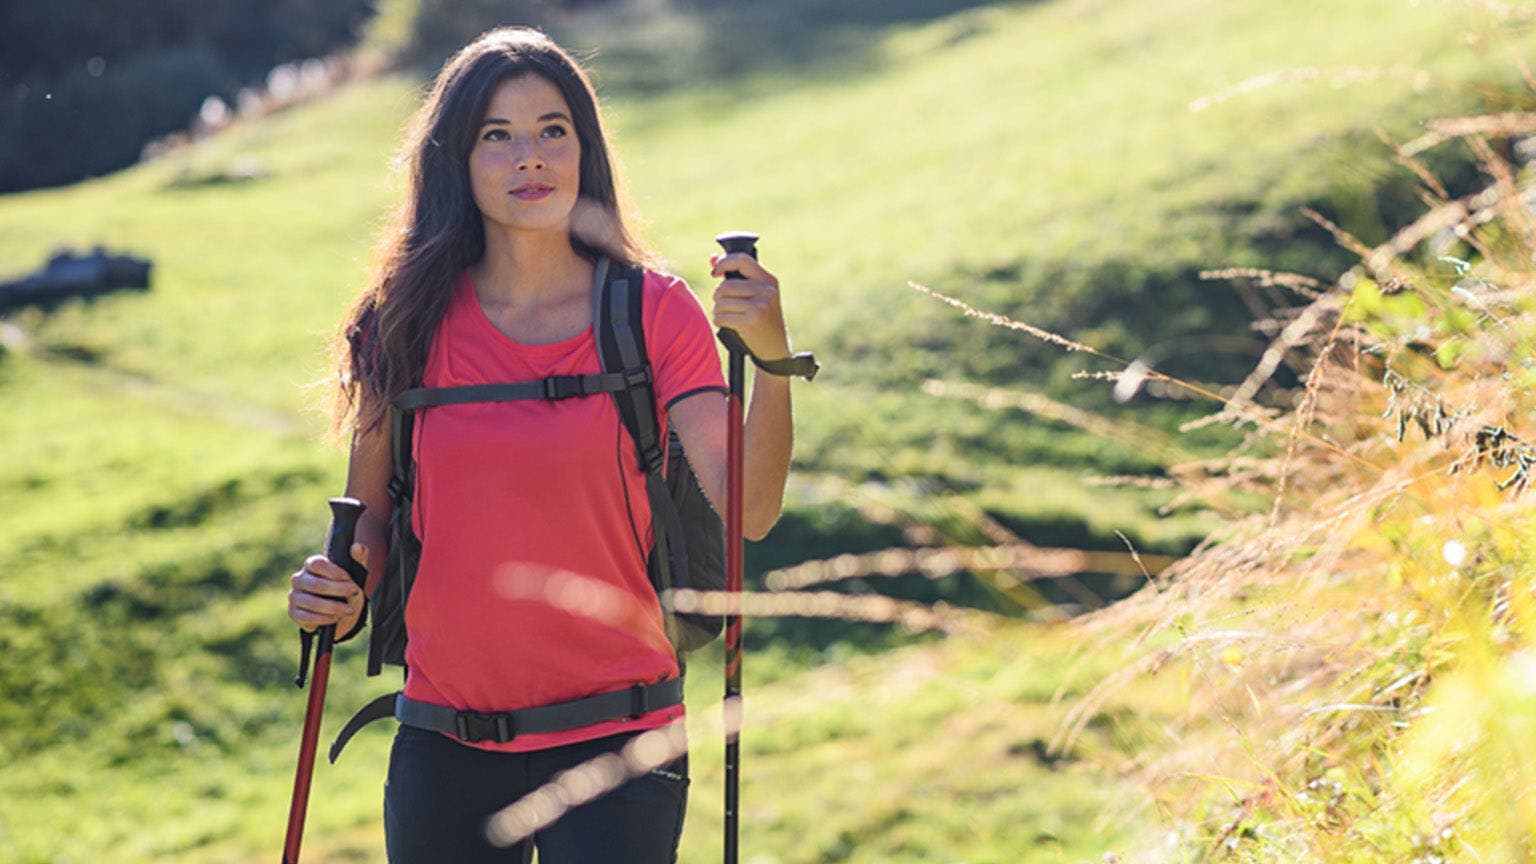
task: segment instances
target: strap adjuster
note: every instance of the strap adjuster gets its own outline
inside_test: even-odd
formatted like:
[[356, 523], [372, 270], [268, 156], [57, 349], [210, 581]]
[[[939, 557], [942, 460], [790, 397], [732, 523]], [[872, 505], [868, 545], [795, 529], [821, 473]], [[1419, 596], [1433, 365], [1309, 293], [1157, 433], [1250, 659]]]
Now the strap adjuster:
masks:
[[483, 714], [471, 712], [458, 712], [455, 716], [455, 730], [457, 738], [466, 742], [474, 742], [493, 740], [498, 743], [507, 743], [515, 737], [515, 731], [512, 727], [511, 719], [506, 713], [492, 714]]
[[642, 466], [647, 472], [655, 472], [660, 471], [665, 462], [665, 455], [659, 442], [653, 442], [650, 446], [640, 450]]
[[543, 379], [543, 399], [553, 401], [585, 395], [583, 384], [579, 377], [571, 376], [554, 376]]
[[406, 485], [402, 479], [396, 476], [391, 476], [386, 485], [386, 490], [391, 502], [398, 506], [405, 502], [407, 495]]
[[630, 688], [631, 711], [629, 716], [631, 720], [637, 720], [649, 711], [649, 691], [644, 685], [636, 684]]
[[632, 388], [652, 383], [653, 379], [652, 370], [648, 364], [635, 369], [624, 370], [622, 373], [626, 387]]

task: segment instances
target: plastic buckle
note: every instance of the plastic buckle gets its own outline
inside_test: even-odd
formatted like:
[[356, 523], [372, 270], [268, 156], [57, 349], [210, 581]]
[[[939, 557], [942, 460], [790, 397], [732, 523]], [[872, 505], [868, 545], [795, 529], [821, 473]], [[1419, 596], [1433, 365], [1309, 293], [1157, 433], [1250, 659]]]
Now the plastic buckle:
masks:
[[564, 376], [548, 377], [543, 380], [543, 399], [553, 401], [584, 395], [583, 388], [579, 378]]
[[627, 387], [631, 388], [643, 385], [650, 384], [653, 380], [651, 368], [647, 365], [637, 369], [625, 370], [623, 373], [625, 383]]
[[484, 714], [468, 712], [460, 712], [455, 715], [456, 734], [459, 739], [466, 742], [477, 742], [487, 740], [493, 740], [500, 744], [511, 741], [515, 734], [509, 717], [505, 714]]
[[631, 704], [631, 712], [629, 716], [631, 720], [637, 720], [649, 711], [648, 692], [644, 685], [636, 684], [630, 688]]

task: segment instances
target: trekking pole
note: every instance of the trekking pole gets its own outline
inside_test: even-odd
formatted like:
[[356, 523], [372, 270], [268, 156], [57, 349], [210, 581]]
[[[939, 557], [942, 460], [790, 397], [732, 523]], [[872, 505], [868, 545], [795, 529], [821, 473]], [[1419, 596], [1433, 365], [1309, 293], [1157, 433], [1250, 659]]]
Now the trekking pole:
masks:
[[[336, 625], [328, 625], [318, 629], [318, 642], [309, 693], [282, 860], [283, 864], [297, 864], [302, 837], [324, 703], [336, 632]], [[359, 500], [341, 497], [329, 499], [333, 517], [326, 541], [326, 558], [344, 568], [360, 587], [366, 581], [366, 572], [351, 556], [356, 524], [365, 507]], [[296, 683], [302, 686], [311, 634], [302, 633], [305, 657], [301, 662], [300, 677]]]
[[[727, 447], [726, 592], [736, 600], [743, 589], [743, 502], [744, 384], [747, 347], [735, 331], [723, 327], [717, 335], [729, 351], [729, 381]], [[725, 620], [725, 693], [724, 697], [725, 755], [724, 796], [724, 864], [737, 864], [738, 856], [740, 751], [739, 745], [742, 710], [742, 614], [732, 602]], [[716, 236], [716, 242], [728, 253], [745, 252], [755, 258], [758, 235], [748, 232], [732, 232]], [[737, 272], [727, 272], [725, 279], [742, 278]]]

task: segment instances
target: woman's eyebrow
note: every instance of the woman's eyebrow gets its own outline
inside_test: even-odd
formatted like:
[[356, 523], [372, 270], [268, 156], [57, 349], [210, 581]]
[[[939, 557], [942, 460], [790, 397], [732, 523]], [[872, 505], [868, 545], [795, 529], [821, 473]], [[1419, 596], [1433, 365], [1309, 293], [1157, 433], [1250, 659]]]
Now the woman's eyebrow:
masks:
[[[546, 122], [552, 120], [564, 120], [567, 122], [573, 122], [569, 116], [563, 112], [557, 111], [544, 114], [537, 118], [537, 122]], [[491, 125], [510, 125], [510, 121], [502, 118], [492, 117], [482, 121], [482, 126]]]

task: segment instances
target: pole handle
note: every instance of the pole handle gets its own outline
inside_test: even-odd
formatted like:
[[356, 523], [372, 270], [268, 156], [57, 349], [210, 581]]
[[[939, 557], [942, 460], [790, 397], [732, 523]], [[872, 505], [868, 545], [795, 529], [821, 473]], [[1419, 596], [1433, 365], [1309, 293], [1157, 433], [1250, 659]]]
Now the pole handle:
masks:
[[[760, 236], [756, 233], [744, 231], [733, 231], [717, 235], [715, 240], [727, 254], [738, 252], [745, 252], [756, 260], [757, 254], [756, 243]], [[728, 328], [721, 328], [716, 335], [732, 354], [746, 355], [751, 354], [744, 342], [736, 332]], [[728, 271], [725, 275], [726, 279], [744, 279], [737, 271]]]
[[332, 512], [332, 522], [327, 536], [326, 557], [345, 569], [358, 586], [362, 587], [366, 581], [366, 569], [351, 556], [351, 547], [354, 543], [356, 527], [360, 517], [366, 509], [365, 505], [357, 499], [349, 497], [330, 498], [328, 502]]
[[[347, 497], [338, 497], [327, 500], [333, 514], [326, 542], [326, 558], [342, 567], [360, 588], [366, 584], [367, 570], [351, 556], [351, 547], [354, 543], [356, 526], [366, 507], [358, 499]], [[319, 629], [319, 643], [316, 653], [317, 657], [330, 651], [334, 643], [336, 625], [328, 625]]]

